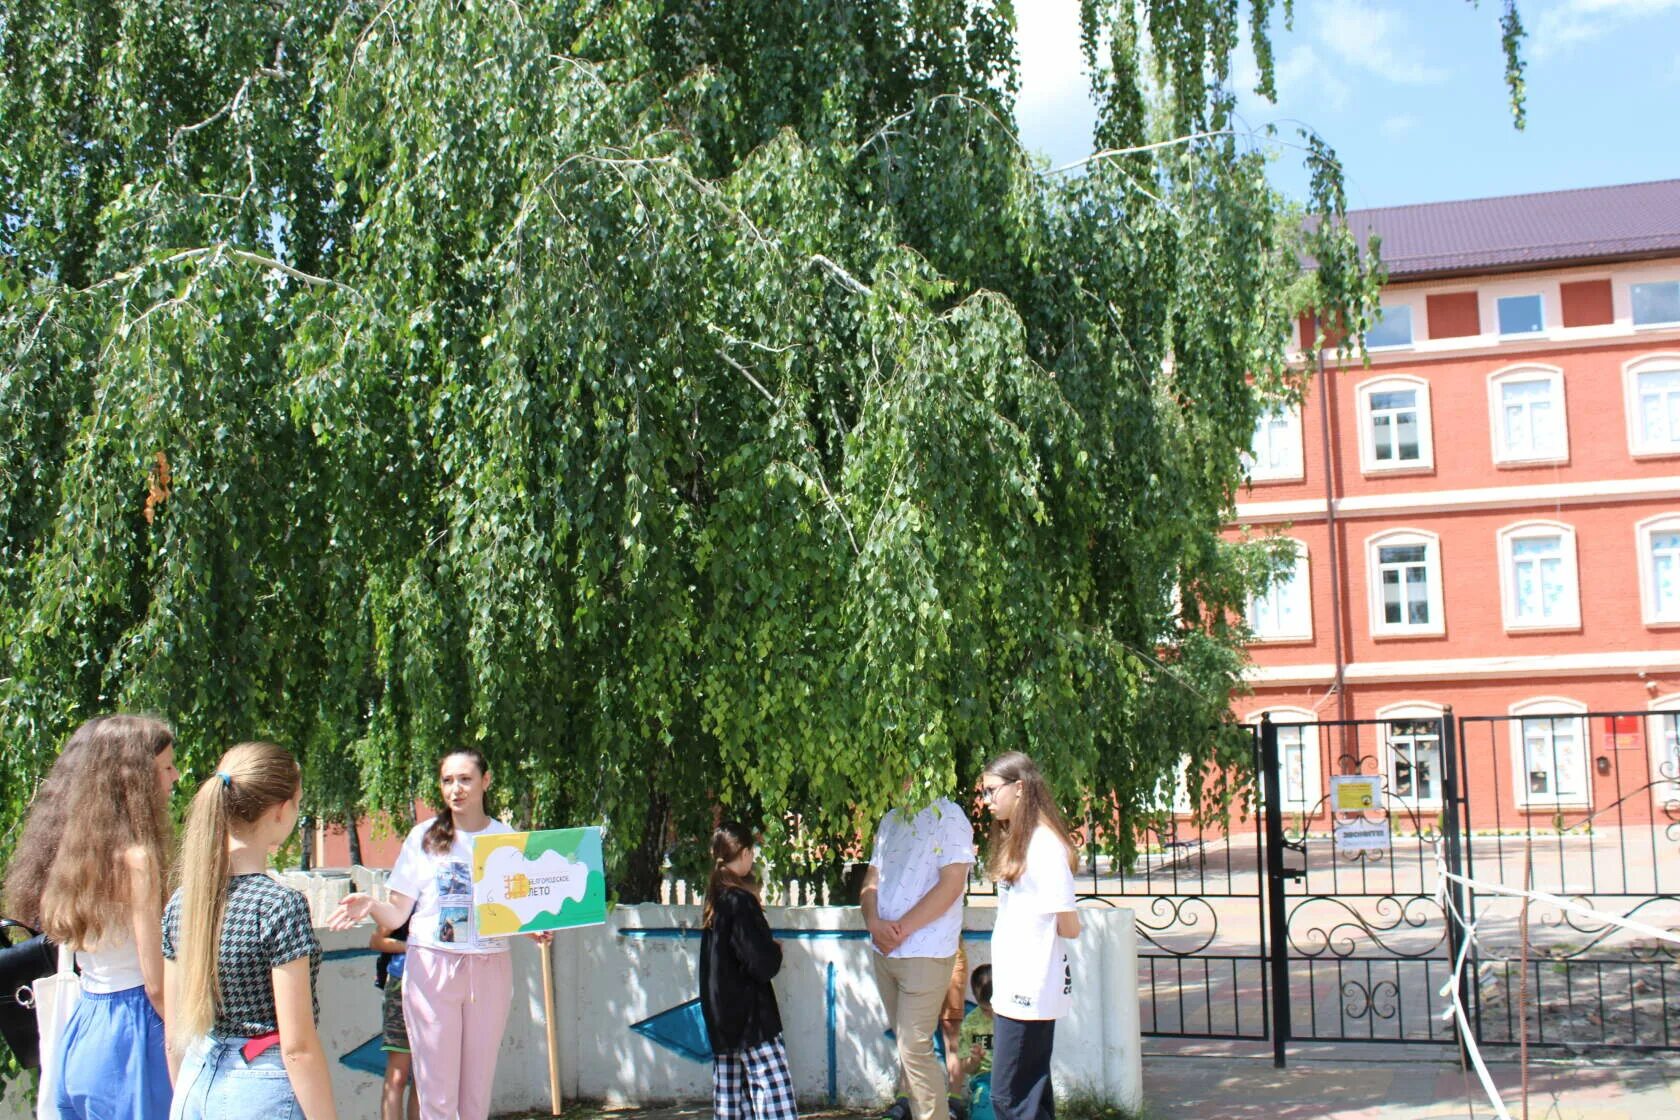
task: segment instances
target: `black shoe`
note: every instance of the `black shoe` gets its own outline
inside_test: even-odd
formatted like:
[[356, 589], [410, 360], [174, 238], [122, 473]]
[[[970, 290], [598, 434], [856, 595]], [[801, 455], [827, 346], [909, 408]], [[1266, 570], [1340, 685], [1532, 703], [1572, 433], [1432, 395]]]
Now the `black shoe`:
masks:
[[911, 1112], [908, 1099], [904, 1097], [898, 1097], [882, 1114], [883, 1120], [910, 1120]]

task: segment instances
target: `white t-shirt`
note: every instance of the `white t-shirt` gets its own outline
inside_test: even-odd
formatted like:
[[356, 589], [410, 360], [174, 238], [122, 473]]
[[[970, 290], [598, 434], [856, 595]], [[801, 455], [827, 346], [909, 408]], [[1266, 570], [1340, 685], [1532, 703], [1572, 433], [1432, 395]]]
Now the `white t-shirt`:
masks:
[[1056, 914], [1076, 909], [1075, 888], [1066, 847], [1051, 828], [1040, 825], [1029, 841], [1023, 873], [1014, 885], [1000, 881], [992, 946], [993, 1012], [1014, 1020], [1046, 1020], [1060, 1018], [1072, 1005], [1072, 980], [1065, 941], [1056, 932]]
[[[975, 855], [972, 825], [959, 807], [949, 799], [940, 799], [908, 820], [897, 808], [886, 814], [877, 830], [870, 864], [878, 873], [877, 914], [882, 920], [893, 921], [904, 915], [936, 885], [941, 868], [956, 863], [973, 864]], [[890, 956], [894, 958], [920, 957], [939, 958], [956, 954], [962, 929], [963, 900], [960, 894], [951, 907], [934, 921], [911, 934]]]
[[407, 944], [460, 953], [497, 953], [508, 951], [506, 938], [478, 939], [475, 926], [472, 875], [473, 841], [478, 836], [512, 832], [511, 827], [493, 818], [484, 829], [472, 833], [457, 828], [452, 848], [443, 854], [425, 851], [423, 844], [430, 820], [416, 825], [407, 836], [387, 883], [388, 889], [415, 899]]

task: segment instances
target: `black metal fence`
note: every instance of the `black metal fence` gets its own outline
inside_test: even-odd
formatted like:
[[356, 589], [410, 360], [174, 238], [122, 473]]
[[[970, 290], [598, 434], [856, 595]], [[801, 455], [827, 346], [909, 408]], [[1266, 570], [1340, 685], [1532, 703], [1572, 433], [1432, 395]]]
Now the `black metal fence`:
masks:
[[[1085, 899], [1134, 909], [1140, 941], [1139, 988], [1144, 1034], [1158, 1038], [1270, 1040], [1280, 1065], [1288, 1042], [1454, 1043], [1442, 990], [1468, 940], [1457, 990], [1481, 1046], [1532, 1045], [1680, 1050], [1680, 954], [1673, 940], [1625, 929], [1594, 914], [1624, 917], [1661, 931], [1680, 929], [1680, 714], [1559, 712], [1455, 718], [1450, 709], [1358, 721], [1262, 722], [1254, 737], [1254, 789], [1235, 803], [1256, 809], [1213, 830], [1194, 827], [1183, 803], [1143, 838], [1141, 855], [1129, 868], [1104, 868], [1092, 859]], [[1357, 777], [1376, 793], [1370, 808], [1334, 803], [1335, 791]], [[1524, 916], [1521, 888], [1552, 895], [1582, 909], [1533, 900]], [[1336, 823], [1355, 830], [1337, 839]]]

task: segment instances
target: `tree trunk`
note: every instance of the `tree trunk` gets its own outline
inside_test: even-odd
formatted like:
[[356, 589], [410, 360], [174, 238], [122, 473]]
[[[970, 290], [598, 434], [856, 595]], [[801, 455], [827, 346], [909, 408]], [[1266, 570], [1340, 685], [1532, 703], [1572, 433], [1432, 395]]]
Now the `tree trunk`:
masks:
[[355, 804], [347, 803], [344, 810], [347, 831], [348, 861], [351, 866], [362, 865], [363, 861], [359, 833], [359, 822]]
[[640, 838], [636, 846], [626, 858], [623, 877], [619, 885], [620, 899], [627, 904], [659, 900], [662, 882], [665, 846], [670, 818], [670, 802], [666, 794], [654, 793], [650, 798]]

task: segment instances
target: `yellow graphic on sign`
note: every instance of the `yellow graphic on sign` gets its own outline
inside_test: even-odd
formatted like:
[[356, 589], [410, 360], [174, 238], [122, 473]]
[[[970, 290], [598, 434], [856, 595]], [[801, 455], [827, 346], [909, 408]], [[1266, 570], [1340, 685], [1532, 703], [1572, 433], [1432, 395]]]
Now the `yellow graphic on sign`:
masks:
[[1377, 776], [1356, 776], [1341, 775], [1332, 777], [1332, 811], [1338, 813], [1362, 813], [1382, 808], [1380, 780]]

